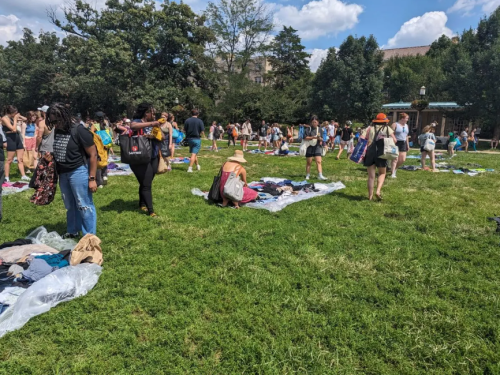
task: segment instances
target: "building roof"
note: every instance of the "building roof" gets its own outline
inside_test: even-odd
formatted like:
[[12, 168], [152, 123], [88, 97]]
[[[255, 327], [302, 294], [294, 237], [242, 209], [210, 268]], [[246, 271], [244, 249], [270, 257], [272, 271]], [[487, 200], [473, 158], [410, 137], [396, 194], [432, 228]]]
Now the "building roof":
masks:
[[[429, 105], [428, 109], [457, 109], [464, 108], [455, 102], [430, 102]], [[383, 109], [396, 110], [411, 110], [411, 102], [399, 102], [397, 103], [389, 103], [382, 106]]]
[[411, 56], [424, 55], [430, 50], [430, 46], [420, 46], [416, 47], [410, 47], [404, 48], [388, 49], [382, 50], [384, 53], [384, 60], [388, 60], [393, 57], [397, 56], [401, 57], [406, 56]]

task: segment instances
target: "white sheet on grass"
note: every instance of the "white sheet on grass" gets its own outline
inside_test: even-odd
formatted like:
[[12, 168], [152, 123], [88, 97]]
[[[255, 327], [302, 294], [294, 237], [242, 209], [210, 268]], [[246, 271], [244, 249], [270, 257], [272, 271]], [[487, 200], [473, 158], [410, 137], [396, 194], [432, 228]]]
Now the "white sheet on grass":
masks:
[[19, 329], [33, 317], [45, 313], [60, 303], [65, 302], [86, 294], [97, 284], [100, 275], [102, 271], [102, 267], [96, 264], [89, 264], [91, 263], [65, 267], [57, 270], [31, 285], [27, 290], [18, 297], [16, 302], [9, 307], [0, 317], [0, 337], [11, 331]]
[[[289, 205], [297, 202], [314, 198], [319, 196], [326, 195], [338, 190], [346, 188], [342, 182], [340, 182], [325, 184], [315, 182], [315, 188], [320, 191], [307, 193], [302, 191], [297, 195], [284, 195], [277, 197], [277, 199], [258, 201], [246, 204], [245, 207], [268, 210], [270, 212], [276, 212], [280, 211]], [[208, 200], [208, 192], [204, 194], [200, 189], [194, 188], [192, 190], [192, 195], [201, 196]], [[268, 182], [271, 178], [266, 178]], [[279, 178], [274, 180], [280, 180]]]

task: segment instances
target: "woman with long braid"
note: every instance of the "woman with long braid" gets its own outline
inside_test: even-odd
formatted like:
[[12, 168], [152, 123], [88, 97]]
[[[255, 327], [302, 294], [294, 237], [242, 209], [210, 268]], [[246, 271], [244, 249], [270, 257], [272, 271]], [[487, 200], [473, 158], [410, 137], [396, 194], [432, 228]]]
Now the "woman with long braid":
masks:
[[[159, 159], [159, 146], [155, 140], [152, 140], [153, 143], [151, 161], [145, 164], [135, 164], [130, 166], [135, 176], [139, 183], [139, 207], [142, 211], [146, 212], [152, 217], [157, 217], [157, 216], [153, 209], [152, 186], [153, 180], [158, 169]], [[155, 110], [151, 104], [147, 103], [143, 103], [138, 106], [133, 117], [133, 120], [130, 126], [135, 136], [141, 134], [150, 138], [154, 127], [160, 127], [161, 123], [155, 120]]]
[[93, 135], [89, 130], [72, 118], [69, 107], [61, 103], [54, 103], [48, 107], [46, 123], [48, 129], [54, 128], [54, 157], [59, 175], [59, 183], [67, 214], [67, 232], [63, 237], [68, 238], [77, 238], [81, 230], [84, 236], [89, 233], [96, 234], [96, 227], [97, 217], [92, 195], [97, 189], [96, 179], [97, 161], [97, 150], [93, 140]]

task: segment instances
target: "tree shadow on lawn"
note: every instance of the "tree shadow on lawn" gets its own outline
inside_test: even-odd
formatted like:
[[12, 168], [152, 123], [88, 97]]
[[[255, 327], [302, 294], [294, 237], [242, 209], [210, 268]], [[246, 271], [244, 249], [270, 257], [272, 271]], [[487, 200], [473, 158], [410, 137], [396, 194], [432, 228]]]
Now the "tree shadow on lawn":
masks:
[[109, 203], [108, 205], [100, 207], [100, 210], [110, 212], [114, 212], [121, 213], [125, 211], [138, 211], [139, 208], [137, 204], [137, 200], [129, 201], [125, 201], [122, 199], [115, 199], [115, 200]]

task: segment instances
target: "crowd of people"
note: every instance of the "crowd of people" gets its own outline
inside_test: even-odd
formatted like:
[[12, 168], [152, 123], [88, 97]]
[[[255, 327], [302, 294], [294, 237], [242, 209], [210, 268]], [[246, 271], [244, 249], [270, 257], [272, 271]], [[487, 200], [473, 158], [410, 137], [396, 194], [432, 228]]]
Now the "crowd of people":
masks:
[[[14, 106], [5, 106], [0, 135], [0, 186], [4, 181], [9, 182], [11, 166], [17, 156], [17, 165], [23, 181], [31, 181], [27, 174], [42, 168], [44, 173], [37, 173], [36, 185], [41, 185], [37, 192], [46, 199], [33, 199], [47, 204], [52, 201], [58, 180], [67, 214], [67, 231], [64, 238], [75, 238], [81, 234], [96, 233], [97, 214], [93, 201], [93, 193], [106, 184], [108, 157], [113, 154], [112, 144], [120, 144], [120, 138], [146, 141], [137, 143], [127, 142], [129, 155], [141, 157], [130, 163], [130, 168], [138, 182], [138, 209], [153, 217], [157, 217], [153, 204], [152, 184], [162, 165], [166, 165], [167, 171], [171, 170], [171, 160], [175, 154], [175, 146], [181, 132], [173, 114], [165, 112], [157, 115], [155, 108], [149, 103], [142, 103], [136, 109], [132, 119], [124, 118], [112, 123], [103, 112], [96, 112], [94, 118], [88, 117], [84, 120], [80, 114], [73, 116], [70, 107], [59, 102], [48, 106], [43, 106], [22, 116]], [[334, 120], [321, 123], [317, 116], [312, 116], [309, 123], [283, 127], [276, 123], [270, 125], [264, 120], [254, 129], [249, 118], [242, 124], [228, 124], [225, 129], [217, 122], [212, 122], [207, 139], [212, 140], [211, 151], [219, 152], [218, 142], [226, 133], [229, 146], [236, 146], [236, 140], [241, 139], [242, 150], [237, 150], [221, 168], [220, 187], [223, 207], [230, 205], [236, 207], [257, 199], [257, 194], [247, 187], [244, 152], [249, 151], [249, 141], [254, 140], [258, 142], [257, 150], [272, 148], [279, 155], [286, 155], [290, 144], [298, 140], [306, 160], [305, 180], [311, 179], [311, 168], [314, 160], [319, 180], [326, 181], [323, 171], [323, 159], [328, 152], [336, 152], [335, 160], [340, 160], [345, 150], [349, 159], [359, 141], [363, 139], [366, 145], [362, 162], [367, 169], [368, 200], [382, 200], [382, 191], [388, 167], [392, 170], [392, 178], [397, 178], [397, 171], [405, 162], [411, 143], [408, 125], [409, 115], [403, 112], [392, 126], [386, 115], [381, 113], [364, 129], [352, 129], [352, 123], [348, 120], [341, 126]], [[198, 156], [205, 136], [205, 127], [198, 110], [194, 109], [182, 128], [190, 154], [187, 172], [200, 171], [201, 167]], [[429, 156], [431, 171], [437, 171], [435, 161], [436, 123], [425, 127], [418, 138], [423, 169], [427, 169], [426, 160]], [[467, 152], [470, 146], [476, 151], [477, 131], [466, 128], [461, 134], [448, 133], [448, 152], [452, 157], [456, 150], [462, 148]], [[223, 195], [224, 188], [229, 178], [240, 178], [244, 186], [242, 198], [236, 201]], [[384, 153], [388, 144], [392, 144], [397, 151], [396, 156], [388, 159]], [[8, 153], [5, 161], [4, 150]]]

